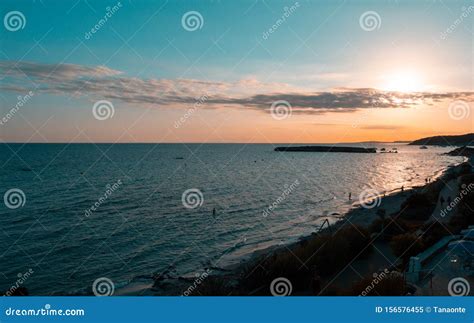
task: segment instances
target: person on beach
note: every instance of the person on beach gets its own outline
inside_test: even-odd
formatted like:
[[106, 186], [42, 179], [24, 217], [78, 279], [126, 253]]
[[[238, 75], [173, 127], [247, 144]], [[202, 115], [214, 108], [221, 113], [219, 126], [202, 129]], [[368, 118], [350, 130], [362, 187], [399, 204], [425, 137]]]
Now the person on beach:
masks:
[[217, 209], [213, 208], [212, 215], [215, 216], [216, 216], [216, 210]]
[[351, 201], [352, 197], [351, 199], [351, 191], [350, 193], [349, 191], [348, 196], [349, 201]]
[[401, 187], [401, 191], [403, 194], [404, 190], [404, 186]]

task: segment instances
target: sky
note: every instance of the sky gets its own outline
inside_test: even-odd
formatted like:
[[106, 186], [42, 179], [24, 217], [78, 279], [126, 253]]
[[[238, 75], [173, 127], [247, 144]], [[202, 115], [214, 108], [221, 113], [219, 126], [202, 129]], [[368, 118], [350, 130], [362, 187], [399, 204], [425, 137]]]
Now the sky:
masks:
[[157, 142], [320, 143], [411, 140], [432, 135], [469, 133], [474, 129], [473, 93], [474, 75], [474, 6], [472, 1], [343, 1], [258, 1], [254, 0], [228, 1], [147, 1], [143, 0], [95, 1], [3, 0], [0, 7], [3, 23], [0, 27], [0, 140], [4, 142]]

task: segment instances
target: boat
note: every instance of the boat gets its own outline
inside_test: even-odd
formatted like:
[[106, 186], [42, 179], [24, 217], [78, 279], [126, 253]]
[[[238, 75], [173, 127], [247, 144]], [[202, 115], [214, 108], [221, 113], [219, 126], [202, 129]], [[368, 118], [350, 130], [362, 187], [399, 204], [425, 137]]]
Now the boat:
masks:
[[424, 146], [422, 146], [418, 149], [428, 149], [428, 147], [423, 145]]

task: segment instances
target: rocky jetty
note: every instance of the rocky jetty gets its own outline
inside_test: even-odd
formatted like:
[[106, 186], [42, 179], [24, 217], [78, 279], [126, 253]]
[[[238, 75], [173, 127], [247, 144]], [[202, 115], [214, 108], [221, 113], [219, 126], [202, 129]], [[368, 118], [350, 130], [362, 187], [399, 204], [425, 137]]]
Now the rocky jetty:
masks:
[[335, 152], [356, 153], [376, 153], [376, 148], [369, 148], [353, 147], [331, 146], [290, 146], [286, 147], [278, 147], [274, 149], [275, 151], [292, 152]]

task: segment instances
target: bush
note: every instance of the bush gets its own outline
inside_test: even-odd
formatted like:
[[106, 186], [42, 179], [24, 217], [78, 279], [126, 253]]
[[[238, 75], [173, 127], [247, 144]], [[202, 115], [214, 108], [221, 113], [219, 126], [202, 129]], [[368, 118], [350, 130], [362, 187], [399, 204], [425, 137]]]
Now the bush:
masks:
[[372, 276], [368, 276], [353, 285], [346, 295], [351, 295], [355, 296], [359, 295], [368, 296], [401, 296], [406, 295], [407, 291], [404, 279], [401, 275], [395, 275], [388, 273], [389, 274], [382, 273], [375, 278]]
[[468, 174], [470, 175], [465, 175], [460, 178], [460, 185], [459, 190], [461, 199], [458, 207], [459, 213], [458, 215], [464, 218], [464, 228], [470, 225], [474, 225], [474, 174]]
[[383, 234], [380, 235], [383, 240], [389, 239], [390, 240], [393, 236], [398, 235], [404, 233], [409, 230], [404, 220], [393, 218], [387, 218], [385, 219], [377, 219], [372, 222], [368, 229], [371, 234], [375, 233], [379, 233], [383, 230]]
[[442, 224], [438, 222], [430, 223], [425, 224], [422, 228], [423, 233], [423, 244], [425, 249], [433, 245], [437, 242], [444, 237], [453, 234], [453, 228], [449, 225]]
[[421, 239], [415, 235], [411, 233], [404, 233], [406, 234], [401, 234], [394, 237], [393, 238], [390, 244], [390, 246], [394, 255], [402, 259], [404, 264], [408, 263], [409, 258], [418, 254], [423, 250], [423, 244]]
[[249, 290], [260, 288], [267, 294], [270, 289], [261, 286], [269, 286], [272, 280], [278, 277], [284, 277], [290, 280], [294, 290], [303, 289], [310, 289], [311, 281], [311, 277], [315, 274], [323, 276], [333, 274], [340, 270], [356, 258], [366, 255], [371, 249], [371, 245], [370, 236], [367, 230], [359, 227], [348, 227], [338, 230], [334, 235], [328, 234], [320, 235], [309, 240], [294, 247], [291, 251], [283, 250], [266, 259], [261, 260], [258, 264], [251, 266], [244, 271], [242, 284]]
[[194, 289], [190, 289], [186, 295], [193, 296], [226, 296], [231, 295], [236, 292], [228, 285], [226, 280], [223, 278], [215, 276], [209, 276], [199, 285]]
[[411, 196], [403, 203], [402, 203], [400, 211], [398, 215], [402, 218], [410, 220], [418, 220], [422, 221], [426, 220], [431, 217], [432, 213], [436, 207], [436, 203], [432, 202], [425, 194], [416, 193]]

